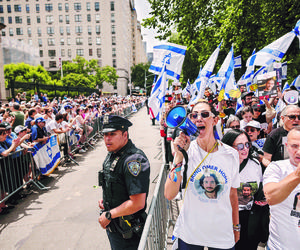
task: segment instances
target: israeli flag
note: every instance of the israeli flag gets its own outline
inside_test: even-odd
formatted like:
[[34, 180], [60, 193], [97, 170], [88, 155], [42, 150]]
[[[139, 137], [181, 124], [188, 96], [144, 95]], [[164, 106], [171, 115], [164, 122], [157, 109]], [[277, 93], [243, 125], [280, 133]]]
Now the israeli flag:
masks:
[[221, 80], [222, 85], [221, 86], [220, 90], [224, 89], [226, 94], [229, 94], [229, 91], [233, 89], [237, 89], [237, 88], [234, 75], [234, 57], [233, 46], [232, 46], [230, 51], [226, 57], [217, 75]]
[[45, 144], [41, 143], [37, 143], [34, 147], [35, 150], [32, 155], [35, 162], [41, 173], [42, 174], [47, 176], [51, 174], [58, 165], [60, 162], [60, 156], [61, 156], [58, 143], [57, 135], [54, 135], [49, 138]]
[[295, 86], [299, 92], [300, 90], [300, 75], [298, 75], [294, 80], [291, 85], [291, 86]]
[[158, 75], [160, 74], [163, 68], [163, 65], [166, 65], [166, 71], [167, 77], [168, 79], [179, 80], [185, 55], [187, 47], [175, 44], [170, 43], [166, 43], [166, 44], [154, 46], [153, 49], [153, 60], [149, 70], [151, 72]]
[[286, 82], [282, 90], [282, 93], [286, 90], [290, 88], [290, 84], [289, 86], [288, 82]]
[[282, 78], [281, 76], [282, 80], [286, 80], [287, 78], [287, 62], [283, 62], [281, 66], [282, 70]]
[[263, 66], [269, 65], [275, 61], [281, 61], [287, 50], [290, 46], [296, 35], [297, 36], [299, 37], [299, 32], [300, 20], [299, 20], [296, 25], [294, 29], [290, 32], [281, 37], [261, 50], [259, 51], [255, 54], [248, 58], [247, 63], [247, 67], [252, 64], [252, 65], [256, 65]]
[[153, 91], [149, 99], [148, 104], [150, 108], [151, 116], [155, 118], [159, 121], [160, 119], [160, 112], [163, 106], [165, 101], [165, 97], [168, 84], [167, 83], [167, 75], [166, 68], [165, 65], [153, 89]]
[[196, 85], [198, 90], [198, 94], [190, 101], [189, 105], [195, 104], [197, 100], [204, 97], [204, 93], [206, 85], [210, 76], [211, 76], [217, 59], [219, 54], [220, 48], [222, 44], [222, 41], [212, 54], [207, 61], [202, 70], [199, 71], [199, 74], [195, 82]]
[[240, 54], [239, 56], [235, 57], [234, 60], [234, 68], [241, 68], [242, 66], [242, 59]]
[[137, 112], [137, 110], [135, 104], [133, 103], [131, 108], [132, 110], [132, 112]]
[[188, 94], [191, 94], [191, 85], [189, 81], [189, 80], [188, 78], [187, 84], [183, 91], [182, 90], [182, 95], [185, 96]]
[[[247, 67], [246, 71], [243, 76], [242, 79], [243, 84], [245, 84], [247, 88], [248, 93], [250, 90], [250, 86], [252, 83], [254, 73], [255, 65], [253, 64], [254, 62], [253, 60], [250, 65]], [[253, 56], [255, 53], [255, 48], [252, 53]]]

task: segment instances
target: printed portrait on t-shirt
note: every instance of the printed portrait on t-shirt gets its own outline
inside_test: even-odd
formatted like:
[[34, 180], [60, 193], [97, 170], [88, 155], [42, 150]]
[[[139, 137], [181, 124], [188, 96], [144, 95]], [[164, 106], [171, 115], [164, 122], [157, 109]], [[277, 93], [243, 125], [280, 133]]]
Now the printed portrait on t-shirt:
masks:
[[254, 198], [254, 194], [257, 192], [258, 188], [257, 182], [253, 181], [255, 182], [252, 182], [240, 183], [240, 187], [237, 189], [238, 193], [239, 210], [251, 210], [253, 204]]
[[195, 177], [192, 179], [194, 193], [197, 194], [198, 198], [201, 200], [218, 200], [221, 196], [224, 190], [224, 185], [226, 184], [227, 180], [226, 175], [222, 170], [215, 166], [210, 165], [206, 165], [206, 166], [199, 167], [198, 171], [195, 171], [194, 175], [191, 177]]
[[293, 209], [293, 210], [298, 211], [300, 211], [300, 192], [298, 192], [295, 196], [294, 200]]

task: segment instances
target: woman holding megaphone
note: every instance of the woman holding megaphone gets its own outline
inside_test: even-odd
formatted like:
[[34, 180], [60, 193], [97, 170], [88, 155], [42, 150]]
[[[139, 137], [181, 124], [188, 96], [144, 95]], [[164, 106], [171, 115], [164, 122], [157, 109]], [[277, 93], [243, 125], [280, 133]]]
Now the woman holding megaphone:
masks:
[[[183, 131], [174, 141], [175, 152], [173, 164], [165, 184], [165, 197], [169, 200], [174, 199], [181, 188], [183, 195], [183, 205], [175, 226], [173, 234], [175, 239], [173, 249], [204, 249], [205, 246], [209, 249], [233, 249], [235, 244], [239, 239], [239, 233], [240, 229], [238, 213], [238, 202], [237, 189], [239, 186], [239, 158], [238, 154], [235, 150], [214, 138], [214, 127], [217, 123], [218, 119], [218, 113], [213, 106], [205, 100], [201, 100], [193, 107], [189, 116], [190, 120], [197, 126], [197, 139], [191, 142], [190, 138]], [[183, 150], [186, 151], [188, 158], [188, 164], [185, 160]], [[185, 183], [181, 184], [183, 179], [186, 179]]]

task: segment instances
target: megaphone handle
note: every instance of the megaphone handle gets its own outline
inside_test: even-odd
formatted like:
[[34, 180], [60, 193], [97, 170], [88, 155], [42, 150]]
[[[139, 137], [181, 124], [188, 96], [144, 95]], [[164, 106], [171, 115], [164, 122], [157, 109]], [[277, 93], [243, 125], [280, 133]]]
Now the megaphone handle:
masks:
[[180, 152], [183, 154], [185, 161], [183, 176], [182, 187], [184, 189], [186, 185], [187, 181], [187, 176], [188, 160], [188, 156], [185, 150], [178, 145], [177, 145]]

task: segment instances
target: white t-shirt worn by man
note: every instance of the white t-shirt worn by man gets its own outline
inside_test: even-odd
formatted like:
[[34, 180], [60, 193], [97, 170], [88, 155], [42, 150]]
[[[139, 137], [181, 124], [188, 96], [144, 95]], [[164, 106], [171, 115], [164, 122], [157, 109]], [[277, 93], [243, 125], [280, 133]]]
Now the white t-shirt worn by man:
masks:
[[[270, 223], [269, 227], [270, 233], [268, 243], [270, 250], [286, 249], [289, 250], [299, 250], [300, 248], [300, 183], [284, 201], [276, 205], [270, 206]], [[295, 171], [296, 167], [290, 163], [289, 159], [284, 160], [273, 162], [268, 166], [264, 174], [263, 179], [263, 184], [271, 183], [273, 182], [277, 183], [293, 172]]]
[[[189, 158], [187, 174], [187, 178], [189, 181], [186, 193], [183, 189], [183, 206], [177, 220], [173, 234], [178, 238], [189, 244], [219, 248], [232, 248], [235, 244], [234, 240], [232, 216], [232, 209], [230, 199], [230, 192], [231, 188], [238, 188], [240, 183], [239, 178], [239, 165], [238, 154], [236, 150], [218, 141], [218, 151], [209, 154], [203, 163], [199, 167], [198, 165], [208, 153], [201, 149], [198, 145], [196, 140], [193, 140], [187, 152]], [[206, 195], [204, 187], [204, 178], [209, 177], [214, 178], [216, 186], [216, 198], [211, 199]]]

